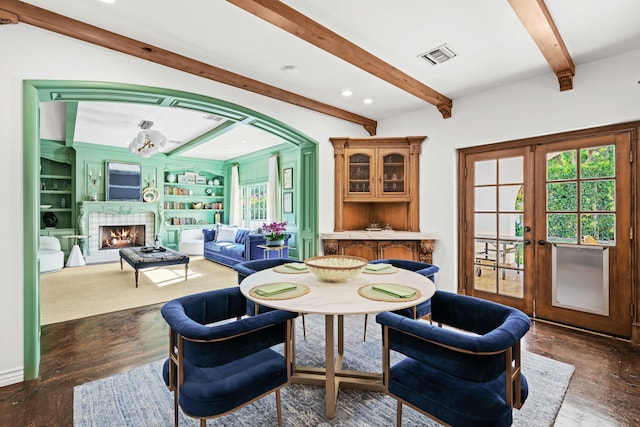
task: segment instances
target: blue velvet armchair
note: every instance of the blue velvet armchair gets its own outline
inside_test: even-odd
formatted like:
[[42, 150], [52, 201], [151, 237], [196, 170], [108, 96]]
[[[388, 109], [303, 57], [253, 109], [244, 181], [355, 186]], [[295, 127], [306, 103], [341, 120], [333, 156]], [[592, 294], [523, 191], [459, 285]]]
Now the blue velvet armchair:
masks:
[[[368, 262], [371, 264], [378, 264], [383, 263], [392, 265], [395, 267], [415, 272], [424, 276], [435, 282], [435, 275], [439, 270], [438, 266], [427, 263], [416, 261], [400, 259], [379, 259]], [[429, 300], [415, 306], [395, 311], [394, 313], [407, 317], [415, 319], [420, 319], [430, 314], [431, 310], [431, 301]], [[364, 330], [364, 340], [366, 340], [366, 334], [368, 319], [368, 315], [365, 315]]]
[[[512, 422], [512, 408], [520, 408], [524, 403], [528, 394], [527, 380], [521, 371], [520, 341], [530, 328], [530, 319], [520, 310], [477, 298], [440, 291], [436, 291], [432, 299], [432, 317], [434, 321], [446, 326], [441, 327], [388, 312], [378, 314], [375, 320], [382, 325], [383, 343], [383, 376], [386, 393], [398, 400], [397, 424], [401, 425], [402, 405], [406, 404], [441, 423], [453, 426], [478, 427], [491, 427], [510, 426]], [[390, 367], [390, 350], [401, 353], [407, 357]]]
[[[291, 322], [298, 314], [279, 310], [229, 322], [215, 323], [231, 319], [237, 319], [246, 313], [246, 299], [238, 288], [228, 288], [181, 297], [166, 303], [160, 310], [169, 327], [169, 357], [163, 365], [163, 379], [174, 395], [174, 422], [177, 427], [179, 406], [186, 415], [200, 419], [200, 426], [205, 427], [206, 419], [222, 416], [274, 392], [276, 396], [278, 425], [282, 425], [280, 389], [289, 382], [291, 371]], [[284, 342], [284, 356], [270, 348]]]

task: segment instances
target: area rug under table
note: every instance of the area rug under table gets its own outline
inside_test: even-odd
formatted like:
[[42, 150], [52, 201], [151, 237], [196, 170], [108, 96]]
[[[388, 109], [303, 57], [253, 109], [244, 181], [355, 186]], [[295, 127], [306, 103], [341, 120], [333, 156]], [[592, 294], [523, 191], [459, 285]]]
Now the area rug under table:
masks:
[[[161, 375], [162, 359], [129, 371], [74, 387], [74, 427], [94, 426], [173, 427], [173, 396], [164, 384]], [[381, 393], [341, 388], [338, 398], [335, 419], [325, 418], [324, 387], [292, 384], [282, 389], [283, 420], [284, 426], [304, 427], [333, 426], [356, 427], [395, 426], [396, 401]], [[563, 400], [574, 370], [573, 366], [531, 353], [523, 351], [522, 358], [523, 371], [529, 383], [529, 397], [521, 410], [514, 410], [514, 426], [552, 426]], [[380, 326], [369, 321], [366, 342], [362, 342], [363, 316], [345, 316], [345, 369], [381, 371]], [[324, 328], [322, 316], [306, 315], [307, 341], [302, 339], [301, 319], [297, 320], [296, 337], [297, 363], [302, 366], [322, 366], [323, 360]], [[222, 418], [207, 421], [207, 426], [269, 426], [277, 424], [275, 398], [273, 394]], [[403, 410], [403, 426], [436, 426], [440, 425], [423, 415], [405, 406]], [[180, 414], [180, 426], [198, 426], [198, 420]], [[394, 360], [401, 356], [392, 354]]]

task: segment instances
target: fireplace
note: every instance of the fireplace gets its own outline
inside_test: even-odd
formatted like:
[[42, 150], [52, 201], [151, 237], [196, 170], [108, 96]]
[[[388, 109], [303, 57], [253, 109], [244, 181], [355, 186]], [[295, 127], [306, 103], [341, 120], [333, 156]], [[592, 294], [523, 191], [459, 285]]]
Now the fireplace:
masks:
[[132, 225], [126, 224], [128, 225], [117, 225], [99, 226], [99, 237], [100, 235], [99, 246], [99, 250], [118, 249], [126, 247], [134, 247], [145, 246], [145, 224]]
[[87, 264], [119, 261], [119, 246], [113, 246], [113, 240], [107, 246], [103, 246], [106, 238], [111, 238], [110, 233], [103, 239], [101, 227], [112, 227], [116, 230], [133, 225], [144, 225], [144, 231], [138, 230], [137, 246], [149, 246], [153, 245], [155, 235], [159, 234], [161, 221], [160, 208], [161, 202], [152, 203], [148, 202], [123, 202], [85, 201], [80, 204], [80, 214], [78, 220], [80, 227], [81, 234], [91, 236], [80, 243], [84, 245], [83, 251]]

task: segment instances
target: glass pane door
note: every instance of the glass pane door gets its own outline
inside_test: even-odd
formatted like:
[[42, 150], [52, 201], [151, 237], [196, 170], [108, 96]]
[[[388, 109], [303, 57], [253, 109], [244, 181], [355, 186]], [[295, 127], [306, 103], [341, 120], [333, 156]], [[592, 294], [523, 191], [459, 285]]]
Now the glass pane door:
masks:
[[524, 216], [524, 165], [522, 156], [476, 161], [474, 167], [474, 211], [473, 215], [474, 233], [474, 291], [486, 292], [500, 296], [524, 298], [524, 251], [523, 238]]

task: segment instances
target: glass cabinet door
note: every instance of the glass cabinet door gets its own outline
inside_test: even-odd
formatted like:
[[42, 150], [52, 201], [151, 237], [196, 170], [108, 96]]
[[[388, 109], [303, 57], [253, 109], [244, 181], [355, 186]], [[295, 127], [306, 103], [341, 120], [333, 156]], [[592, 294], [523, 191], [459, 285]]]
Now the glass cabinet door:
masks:
[[359, 152], [347, 156], [348, 165], [347, 169], [348, 177], [347, 194], [358, 196], [370, 196], [372, 193], [371, 183], [372, 179], [372, 155], [365, 153]]
[[378, 190], [380, 196], [394, 196], [405, 195], [409, 192], [406, 183], [408, 182], [407, 169], [407, 156], [401, 153], [389, 151], [381, 151], [380, 155], [381, 161], [380, 186]]

